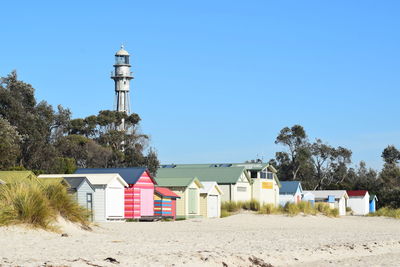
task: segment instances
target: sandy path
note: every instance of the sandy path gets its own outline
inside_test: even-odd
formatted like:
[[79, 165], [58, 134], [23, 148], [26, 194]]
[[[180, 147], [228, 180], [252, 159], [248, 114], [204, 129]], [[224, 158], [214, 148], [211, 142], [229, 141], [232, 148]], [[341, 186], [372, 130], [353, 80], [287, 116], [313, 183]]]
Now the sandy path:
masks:
[[[320, 216], [294, 217], [242, 214], [220, 219], [200, 219], [172, 222], [138, 223], [103, 223], [92, 232], [79, 231], [73, 227], [65, 227], [69, 237], [62, 237], [58, 234], [24, 229], [20, 227], [0, 228], [0, 266], [150, 266], [178, 266], [185, 265], [196, 266], [200, 265], [221, 266], [225, 263], [229, 266], [251, 266], [250, 257], [260, 259], [256, 264], [269, 263], [275, 266], [301, 265], [318, 266], [385, 266], [400, 265], [400, 220], [384, 218], [354, 217], [330, 218]], [[116, 258], [121, 264], [113, 264], [103, 260], [108, 257]]]

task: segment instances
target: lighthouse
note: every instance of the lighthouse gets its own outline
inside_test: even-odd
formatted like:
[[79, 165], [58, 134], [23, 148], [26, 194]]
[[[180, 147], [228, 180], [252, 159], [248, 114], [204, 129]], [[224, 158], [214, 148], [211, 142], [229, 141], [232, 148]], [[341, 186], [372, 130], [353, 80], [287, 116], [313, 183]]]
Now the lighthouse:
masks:
[[[120, 50], [116, 52], [115, 57], [114, 70], [111, 74], [111, 79], [113, 79], [115, 84], [115, 110], [121, 112], [125, 112], [128, 116], [130, 113], [130, 80], [134, 78], [131, 71], [130, 58], [129, 53], [125, 50], [123, 44]], [[125, 130], [124, 120], [119, 128], [121, 130]]]

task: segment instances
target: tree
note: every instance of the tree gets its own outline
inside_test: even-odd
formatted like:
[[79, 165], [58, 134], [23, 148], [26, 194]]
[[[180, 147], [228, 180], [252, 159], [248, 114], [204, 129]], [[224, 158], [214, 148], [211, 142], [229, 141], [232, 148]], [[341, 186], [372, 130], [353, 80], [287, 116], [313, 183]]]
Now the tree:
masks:
[[16, 165], [17, 159], [20, 155], [20, 145], [21, 137], [17, 131], [15, 127], [14, 127], [6, 120], [0, 116], [0, 169], [6, 169], [12, 167]]
[[304, 166], [309, 158], [309, 153], [307, 136], [305, 131], [303, 127], [299, 125], [295, 125], [290, 128], [286, 127], [281, 130], [275, 141], [275, 144], [280, 144], [286, 146], [288, 150], [287, 152], [280, 152], [276, 153], [276, 158], [278, 162], [284, 166], [288, 171], [289, 176], [287, 180], [297, 180], [298, 173], [302, 166]]
[[383, 151], [381, 156], [386, 164], [397, 164], [400, 159], [400, 152], [395, 146], [391, 145], [388, 145]]

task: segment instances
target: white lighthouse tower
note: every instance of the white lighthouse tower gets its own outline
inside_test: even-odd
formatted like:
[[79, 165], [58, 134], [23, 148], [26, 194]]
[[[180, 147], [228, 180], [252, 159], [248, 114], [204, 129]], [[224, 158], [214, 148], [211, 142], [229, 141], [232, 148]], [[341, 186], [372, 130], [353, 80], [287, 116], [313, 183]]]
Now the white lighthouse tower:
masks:
[[[130, 113], [130, 80], [134, 78], [130, 69], [131, 66], [129, 60], [130, 56], [128, 52], [124, 48], [122, 45], [120, 50], [116, 52], [115, 57], [114, 71], [112, 71], [111, 75], [111, 79], [113, 79], [115, 83], [115, 110], [121, 112], [125, 112], [128, 116]], [[123, 121], [119, 129], [124, 130], [126, 129]]]

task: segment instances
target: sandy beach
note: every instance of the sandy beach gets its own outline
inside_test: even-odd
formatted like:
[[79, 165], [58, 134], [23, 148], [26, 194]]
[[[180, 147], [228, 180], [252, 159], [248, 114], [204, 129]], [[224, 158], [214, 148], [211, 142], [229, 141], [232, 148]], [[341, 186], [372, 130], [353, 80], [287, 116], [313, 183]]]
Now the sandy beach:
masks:
[[[372, 217], [354, 217], [329, 218], [322, 216], [305, 216], [289, 217], [277, 215], [259, 215], [247, 213], [220, 219], [196, 219], [172, 222], [159, 222], [123, 223], [119, 222], [101, 223], [90, 232], [78, 229], [73, 225], [64, 224], [63, 231], [69, 235], [63, 238], [59, 233], [48, 232], [41, 230], [33, 230], [18, 226], [0, 227], [0, 266], [184, 266], [302, 266], [306, 265], [313, 266], [391, 266], [400, 264], [400, 220]], [[120, 263], [107, 261], [105, 258], [112, 258]]]

